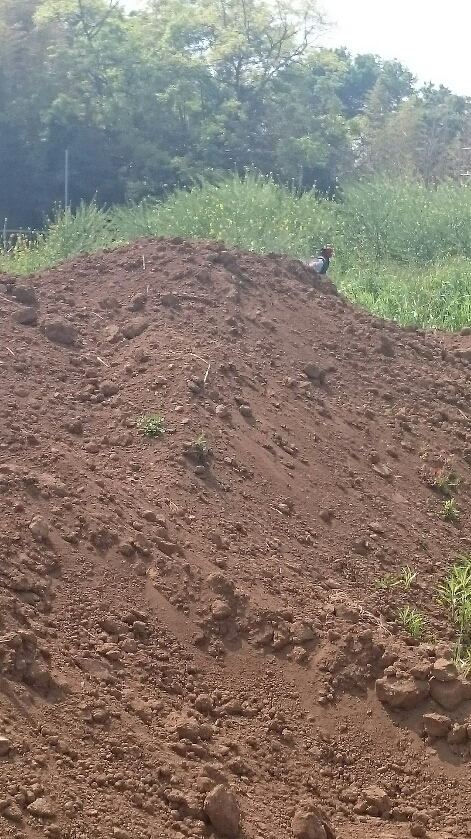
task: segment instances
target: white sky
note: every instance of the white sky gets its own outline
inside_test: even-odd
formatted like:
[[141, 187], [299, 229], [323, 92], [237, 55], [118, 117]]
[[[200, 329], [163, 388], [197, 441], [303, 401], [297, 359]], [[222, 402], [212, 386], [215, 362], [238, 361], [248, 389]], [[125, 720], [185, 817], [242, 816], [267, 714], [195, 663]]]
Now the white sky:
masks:
[[[398, 59], [417, 77], [420, 83], [432, 81], [436, 85], [442, 84], [457, 94], [471, 96], [471, 0], [448, 0], [444, 3], [432, 0], [347, 0], [319, 0], [319, 5], [333, 24], [333, 28], [323, 40], [326, 47], [346, 47], [350, 53], [373, 53], [384, 59]], [[121, 0], [127, 10], [144, 5], [145, 0]]]
[[345, 46], [352, 54], [363, 53], [379, 54], [384, 59], [397, 59], [407, 66], [421, 82], [431, 81], [437, 85], [442, 84], [458, 94], [471, 96], [471, 5], [470, 0], [448, 0], [444, 3], [431, 0], [353, 0], [321, 0], [321, 4], [329, 18], [337, 24], [330, 34], [328, 47]]

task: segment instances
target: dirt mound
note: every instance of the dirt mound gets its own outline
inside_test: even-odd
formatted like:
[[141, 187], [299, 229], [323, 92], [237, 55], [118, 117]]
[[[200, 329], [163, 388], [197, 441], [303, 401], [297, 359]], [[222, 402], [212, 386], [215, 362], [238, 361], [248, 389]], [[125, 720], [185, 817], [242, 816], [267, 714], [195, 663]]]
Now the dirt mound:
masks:
[[[239, 836], [248, 839], [392, 839], [470, 836], [471, 687], [451, 661], [452, 631], [435, 592], [455, 553], [470, 553], [471, 404], [469, 339], [402, 330], [353, 308], [324, 280], [297, 261], [228, 251], [219, 243], [191, 244], [176, 240], [147, 242], [76, 260], [27, 280], [5, 282], [0, 297], [0, 549], [0, 834], [18, 839], [164, 839], [168, 837]], [[402, 629], [396, 615], [407, 605], [427, 616], [421, 643]], [[455, 515], [446, 521], [443, 504], [453, 491]]]

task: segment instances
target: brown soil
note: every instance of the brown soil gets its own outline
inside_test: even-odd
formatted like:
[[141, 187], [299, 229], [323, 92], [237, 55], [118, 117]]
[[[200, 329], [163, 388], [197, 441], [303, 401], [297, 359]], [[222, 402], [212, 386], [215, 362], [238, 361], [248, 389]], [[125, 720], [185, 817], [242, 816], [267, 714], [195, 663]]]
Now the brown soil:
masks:
[[[154, 839], [229, 835], [255, 839], [389, 839], [471, 837], [470, 685], [450, 663], [452, 643], [449, 620], [436, 601], [436, 587], [456, 553], [470, 553], [471, 427], [469, 338], [427, 334], [376, 320], [338, 296], [332, 286], [298, 261], [226, 251], [221, 244], [174, 241], [150, 241], [74, 261], [26, 280], [3, 284], [0, 299], [0, 836], [18, 839]], [[425, 638], [417, 645], [399, 625], [396, 612], [407, 604], [427, 615]], [[447, 523], [435, 475], [459, 475], [455, 495], [459, 520]], [[154, 440], [138, 432], [137, 418], [154, 412], [164, 416], [165, 433]], [[378, 580], [409, 565], [418, 574], [410, 587], [378, 588]]]

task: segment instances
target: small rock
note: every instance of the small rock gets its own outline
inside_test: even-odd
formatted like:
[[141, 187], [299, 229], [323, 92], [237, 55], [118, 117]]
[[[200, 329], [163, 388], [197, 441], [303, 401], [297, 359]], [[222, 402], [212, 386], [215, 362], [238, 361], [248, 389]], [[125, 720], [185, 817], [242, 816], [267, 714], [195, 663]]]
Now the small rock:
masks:
[[252, 410], [248, 404], [241, 404], [239, 407], [239, 411], [242, 416], [248, 418], [252, 417], [253, 415]]
[[133, 296], [130, 301], [129, 306], [129, 310], [136, 312], [141, 311], [144, 309], [147, 302], [147, 297], [145, 293], [138, 293]]
[[219, 784], [210, 792], [206, 795], [203, 808], [211, 823], [215, 830], [223, 836], [235, 839], [239, 836], [240, 826], [240, 809], [236, 797], [229, 787], [223, 784]]
[[277, 509], [283, 514], [288, 516], [291, 515], [291, 507], [287, 504], [283, 502], [279, 502], [277, 505]]
[[392, 479], [394, 473], [384, 464], [372, 465], [373, 470], [381, 477], [388, 481]]
[[229, 417], [230, 415], [229, 409], [225, 405], [221, 404], [217, 405], [215, 411], [216, 415], [223, 419]]
[[15, 312], [14, 316], [14, 320], [18, 323], [22, 325], [26, 325], [33, 326], [37, 324], [38, 320], [38, 312], [36, 308], [32, 307], [24, 307]]
[[211, 606], [211, 610], [213, 617], [217, 620], [223, 620], [231, 616], [232, 610], [230, 605], [227, 601], [222, 599], [214, 600]]
[[326, 815], [311, 798], [304, 801], [301, 801], [297, 808], [291, 824], [291, 829], [296, 839], [335, 839], [335, 833], [328, 820]]
[[46, 321], [42, 324], [42, 329], [46, 337], [52, 342], [67, 346], [71, 346], [75, 345], [77, 338], [77, 333], [75, 328], [72, 324], [64, 320], [59, 319]]
[[17, 301], [25, 306], [30, 307], [37, 309], [39, 306], [39, 302], [36, 293], [32, 287], [25, 286], [20, 284], [21, 285], [17, 285], [13, 288], [12, 295]]
[[385, 533], [385, 529], [382, 524], [376, 521], [372, 522], [370, 522], [368, 526], [370, 530], [378, 535], [382, 535]]
[[118, 310], [121, 306], [120, 302], [115, 297], [111, 296], [107, 296], [99, 300], [99, 305], [101, 309], [108, 310]]
[[443, 658], [438, 658], [433, 665], [432, 675], [440, 682], [450, 682], [455, 681], [458, 677], [458, 671], [454, 662]]
[[372, 805], [376, 807], [379, 813], [382, 814], [389, 812], [391, 805], [389, 797], [385, 790], [378, 786], [373, 785], [363, 790], [363, 795], [368, 805]]
[[214, 705], [213, 700], [209, 694], [201, 694], [196, 697], [195, 703], [195, 707], [200, 713], [209, 714], [213, 713], [214, 709]]
[[404, 679], [391, 679], [386, 677], [376, 680], [375, 686], [376, 693], [380, 701], [394, 708], [399, 708], [410, 710], [420, 704], [427, 696], [429, 692], [429, 684], [426, 680]]
[[84, 430], [83, 421], [79, 418], [75, 418], [64, 423], [64, 427], [67, 432], [74, 435], [81, 436]]
[[35, 538], [39, 540], [46, 540], [49, 538], [50, 530], [48, 523], [40, 516], [35, 516], [29, 525], [29, 529]]
[[183, 739], [195, 743], [201, 739], [201, 725], [195, 718], [184, 718], [177, 721], [175, 728], [179, 739]]
[[452, 745], [461, 744], [466, 740], [467, 736], [467, 726], [464, 724], [454, 724], [451, 731], [449, 731], [447, 738], [447, 742]]
[[22, 812], [19, 806], [15, 803], [11, 803], [2, 811], [2, 815], [8, 820], [17, 823], [21, 822], [23, 818]]
[[131, 839], [130, 834], [125, 830], [121, 828], [117, 827], [113, 827], [113, 829], [112, 833], [113, 839]]
[[117, 384], [110, 381], [103, 381], [100, 385], [99, 389], [105, 398], [108, 398], [115, 395], [119, 392], [119, 387]]
[[126, 324], [121, 328], [121, 332], [124, 337], [129, 340], [136, 337], [140, 335], [147, 329], [149, 325], [149, 321], [144, 318], [136, 318], [135, 320], [131, 321]]
[[438, 738], [442, 737], [446, 737], [452, 726], [452, 722], [449, 717], [436, 713], [423, 714], [423, 719], [424, 729], [427, 735]]
[[37, 817], [44, 818], [56, 818], [56, 809], [49, 798], [44, 797], [40, 797], [30, 804], [27, 807], [28, 812]]
[[10, 740], [6, 737], [0, 736], [0, 757], [6, 756], [9, 752], [11, 748], [11, 744]]
[[294, 621], [290, 626], [289, 630], [291, 639], [294, 643], [301, 644], [313, 640], [315, 636], [313, 630], [309, 626], [305, 624], [301, 621]]
[[447, 710], [456, 710], [462, 702], [471, 698], [471, 683], [458, 679], [452, 682], [443, 682], [434, 677], [430, 678], [430, 694], [437, 703]]
[[427, 833], [425, 825], [419, 822], [413, 822], [410, 826], [410, 832], [412, 837], [417, 837], [417, 839], [425, 839]]
[[117, 343], [124, 338], [123, 334], [121, 330], [117, 325], [111, 325], [106, 328], [105, 333], [105, 339], [108, 343], [113, 344]]
[[320, 385], [324, 384], [326, 377], [326, 371], [322, 368], [315, 362], [311, 362], [304, 365], [303, 371], [308, 378], [312, 381], [316, 382]]
[[380, 342], [377, 348], [377, 352], [387, 357], [395, 357], [395, 349], [391, 341], [385, 336], [381, 336]]
[[147, 510], [143, 511], [143, 517], [146, 521], [154, 523], [157, 521], [157, 516], [155, 512], [156, 511], [149, 509], [151, 510]]
[[294, 662], [299, 664], [303, 663], [307, 660], [309, 656], [307, 651], [304, 647], [299, 645], [295, 645], [287, 657]]

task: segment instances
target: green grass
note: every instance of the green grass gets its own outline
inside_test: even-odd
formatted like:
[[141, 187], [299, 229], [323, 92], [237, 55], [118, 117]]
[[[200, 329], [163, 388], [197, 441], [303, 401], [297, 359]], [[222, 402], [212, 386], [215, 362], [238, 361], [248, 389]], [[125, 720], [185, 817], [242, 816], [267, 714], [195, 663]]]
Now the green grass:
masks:
[[52, 218], [45, 233], [33, 245], [21, 240], [12, 252], [0, 256], [0, 268], [9, 273], [24, 275], [52, 266], [74, 256], [128, 243], [139, 237], [170, 237], [178, 235], [191, 240], [206, 239], [222, 240], [228, 245], [260, 253], [278, 252], [303, 259], [313, 254], [322, 243], [333, 241], [336, 254], [330, 273], [342, 292], [354, 302], [377, 315], [392, 319], [403, 325], [412, 324], [423, 327], [456, 330], [471, 323], [471, 188], [450, 183], [427, 187], [408, 179], [360, 181], [346, 189], [340, 201], [330, 202], [310, 193], [299, 196], [265, 178], [251, 176], [243, 180], [234, 176], [218, 186], [207, 184], [190, 192], [180, 190], [163, 204], [147, 202], [103, 211], [93, 205], [80, 207], [75, 214], [59, 213]]
[[447, 609], [455, 634], [455, 661], [463, 666], [468, 673], [471, 669], [471, 557], [466, 555], [460, 555], [445, 579], [438, 587], [438, 603]]
[[139, 433], [148, 438], [156, 438], [162, 436], [165, 432], [165, 421], [163, 415], [152, 413], [154, 414], [144, 414], [139, 417], [136, 423]]
[[425, 617], [416, 610], [408, 605], [406, 605], [398, 611], [397, 618], [400, 625], [415, 639], [420, 639], [424, 632], [425, 626]]
[[443, 515], [446, 521], [453, 523], [458, 520], [459, 516], [459, 512], [454, 498], [450, 498], [444, 502], [443, 507]]

